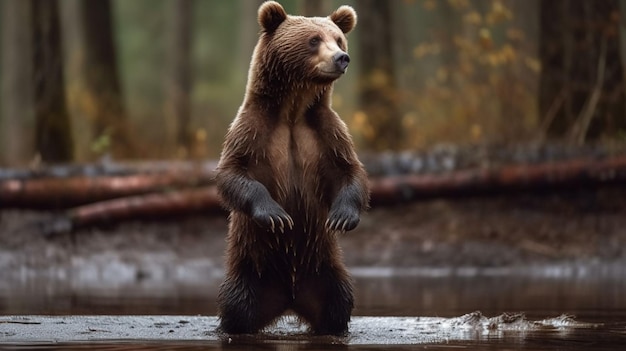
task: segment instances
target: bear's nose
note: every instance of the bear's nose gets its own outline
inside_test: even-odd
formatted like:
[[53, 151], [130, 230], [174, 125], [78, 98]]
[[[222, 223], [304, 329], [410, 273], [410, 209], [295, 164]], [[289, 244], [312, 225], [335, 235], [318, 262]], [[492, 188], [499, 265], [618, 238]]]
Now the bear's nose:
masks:
[[348, 54], [341, 52], [339, 52], [333, 56], [333, 60], [337, 68], [343, 73], [346, 69], [350, 61], [350, 58]]

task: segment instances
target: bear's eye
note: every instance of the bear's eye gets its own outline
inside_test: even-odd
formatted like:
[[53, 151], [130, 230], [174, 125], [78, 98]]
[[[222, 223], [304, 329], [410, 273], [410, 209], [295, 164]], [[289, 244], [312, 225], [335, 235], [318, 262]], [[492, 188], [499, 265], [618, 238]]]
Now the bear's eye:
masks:
[[343, 42], [341, 38], [338, 38], [336, 41], [337, 44], [340, 48], [343, 47]]
[[309, 40], [309, 42], [310, 46], [314, 47], [318, 46], [321, 40], [321, 38], [319, 37], [314, 37]]

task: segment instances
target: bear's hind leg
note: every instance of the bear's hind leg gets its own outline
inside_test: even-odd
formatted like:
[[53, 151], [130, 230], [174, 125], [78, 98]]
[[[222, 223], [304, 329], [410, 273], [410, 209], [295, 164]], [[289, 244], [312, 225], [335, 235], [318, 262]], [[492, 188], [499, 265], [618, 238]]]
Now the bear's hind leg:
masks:
[[239, 334], [256, 333], [261, 327], [258, 315], [258, 302], [255, 294], [259, 287], [253, 282], [237, 277], [227, 277], [220, 287], [218, 295], [218, 315], [220, 319], [220, 323], [219, 330], [226, 333], [233, 334]]
[[345, 335], [348, 331], [348, 326], [354, 303], [352, 281], [344, 267], [334, 269], [330, 267], [320, 268], [319, 273], [307, 278], [298, 285], [297, 292], [297, 296], [293, 306], [294, 312], [307, 321], [310, 325], [313, 333], [320, 335]]
[[286, 310], [288, 301], [286, 297], [277, 290], [263, 283], [261, 279], [256, 274], [247, 276], [241, 275], [234, 277], [229, 275], [220, 288], [218, 296], [218, 303], [220, 322], [219, 330], [226, 333], [233, 334], [249, 334], [256, 333], [268, 325], [278, 317]]

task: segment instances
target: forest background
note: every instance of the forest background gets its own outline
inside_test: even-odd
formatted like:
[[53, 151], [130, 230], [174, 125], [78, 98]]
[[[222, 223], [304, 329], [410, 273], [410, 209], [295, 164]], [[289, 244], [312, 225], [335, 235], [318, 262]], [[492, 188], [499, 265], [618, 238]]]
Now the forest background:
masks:
[[[349, 36], [351, 61], [349, 71], [335, 85], [333, 106], [348, 125], [360, 152], [397, 151], [450, 143], [457, 145], [495, 145], [561, 143], [576, 145], [591, 143], [622, 144], [626, 136], [625, 88], [626, 36], [623, 0], [401, 0], [387, 1], [365, 0], [319, 1], [283, 0], [287, 13], [326, 16], [343, 3], [353, 6], [359, 15], [359, 24]], [[256, 12], [261, 1], [177, 0], [0, 0], [0, 166], [22, 166], [46, 163], [95, 161], [105, 156], [115, 159], [199, 159], [219, 157], [224, 134], [243, 98], [250, 57], [258, 35]]]

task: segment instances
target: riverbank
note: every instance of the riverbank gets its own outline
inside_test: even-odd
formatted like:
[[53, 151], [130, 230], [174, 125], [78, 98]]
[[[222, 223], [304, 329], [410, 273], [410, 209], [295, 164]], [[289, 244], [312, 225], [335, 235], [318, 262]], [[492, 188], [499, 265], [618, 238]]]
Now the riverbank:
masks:
[[[619, 187], [604, 187], [599, 189], [577, 189], [551, 194], [513, 194], [504, 196], [463, 198], [451, 200], [433, 200], [392, 207], [377, 207], [364, 215], [358, 228], [340, 237], [346, 263], [352, 267], [503, 267], [539, 264], [614, 262], [626, 262], [626, 189]], [[102, 228], [90, 228], [49, 238], [42, 236], [39, 224], [53, 216], [52, 212], [5, 210], [0, 213], [0, 277], [13, 279], [41, 275], [47, 276], [76, 274], [86, 279], [97, 276], [99, 280], [116, 279], [143, 279], [153, 277], [191, 274], [190, 279], [194, 279], [193, 271], [214, 270], [219, 276], [222, 266], [228, 220], [222, 215], [195, 216], [164, 221], [131, 221]]]

